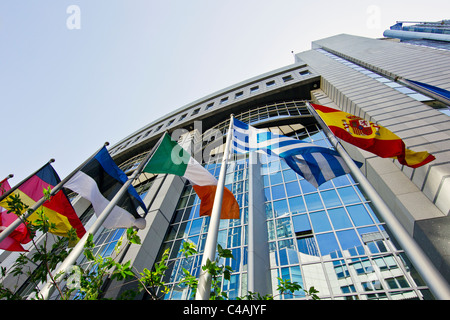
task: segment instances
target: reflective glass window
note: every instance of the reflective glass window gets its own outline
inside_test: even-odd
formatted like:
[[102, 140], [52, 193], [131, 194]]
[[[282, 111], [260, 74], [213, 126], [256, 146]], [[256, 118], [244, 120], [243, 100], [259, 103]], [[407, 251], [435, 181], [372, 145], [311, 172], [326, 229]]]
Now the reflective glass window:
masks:
[[318, 193], [314, 193], [312, 194], [308, 194], [304, 196], [305, 201], [308, 209], [310, 211], [318, 210], [323, 208], [323, 205]]
[[342, 208], [328, 209], [328, 212], [329, 216], [334, 228], [337, 229], [349, 228], [352, 227], [352, 223], [348, 217], [347, 213], [344, 208], [340, 207]]
[[325, 204], [327, 208], [339, 206], [341, 205], [341, 202], [335, 190], [329, 190], [321, 192], [321, 195]]
[[302, 195], [297, 197], [289, 198], [288, 200], [290, 208], [292, 214], [301, 213], [306, 211], [306, 210]]
[[356, 226], [360, 226], [373, 224], [374, 223], [371, 218], [369, 214], [365, 208], [362, 204], [352, 206], [348, 206], [347, 209], [349, 213], [351, 218]]
[[327, 214], [323, 211], [317, 211], [319, 212], [314, 212], [310, 214], [311, 221], [313, 226], [314, 232], [320, 232], [329, 231], [331, 230], [331, 226], [327, 217]]
[[289, 212], [288, 206], [286, 200], [279, 200], [273, 202], [273, 209], [276, 217], [282, 216], [283, 215]]
[[341, 198], [344, 202], [346, 204], [350, 204], [358, 202], [360, 202], [360, 200], [356, 192], [353, 188], [354, 187], [342, 187], [344, 188], [339, 188], [337, 189], [339, 194]]
[[281, 198], [286, 198], [286, 194], [285, 192], [284, 185], [281, 184], [281, 185], [272, 186], [272, 199], [274, 200], [283, 199]]
[[336, 236], [332, 233], [324, 233], [326, 234], [322, 234], [316, 235], [316, 237], [320, 251], [322, 256], [326, 256], [333, 252], [337, 252], [338, 250], [340, 253], [340, 249], [335, 237]]
[[286, 188], [287, 195], [288, 197], [295, 196], [300, 194], [300, 187], [298, 182], [296, 181], [292, 182], [290, 182], [285, 184]]
[[305, 214], [300, 214], [302, 215], [297, 215], [292, 217], [293, 224], [294, 230], [295, 233], [307, 231], [309, 231], [311, 230], [311, 226], [307, 215]]

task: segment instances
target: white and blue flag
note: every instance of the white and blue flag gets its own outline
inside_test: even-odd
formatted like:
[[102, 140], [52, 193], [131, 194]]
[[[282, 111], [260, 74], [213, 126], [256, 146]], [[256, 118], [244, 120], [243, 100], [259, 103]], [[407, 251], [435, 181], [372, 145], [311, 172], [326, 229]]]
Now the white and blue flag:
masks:
[[349, 168], [341, 157], [335, 150], [305, 142], [282, 135], [275, 134], [265, 129], [257, 129], [243, 122], [233, 118], [233, 127], [232, 150], [236, 153], [246, 153], [254, 151], [264, 152], [269, 155], [276, 155], [284, 159], [290, 168], [300, 175], [317, 188], [318, 186], [327, 181], [350, 172]]

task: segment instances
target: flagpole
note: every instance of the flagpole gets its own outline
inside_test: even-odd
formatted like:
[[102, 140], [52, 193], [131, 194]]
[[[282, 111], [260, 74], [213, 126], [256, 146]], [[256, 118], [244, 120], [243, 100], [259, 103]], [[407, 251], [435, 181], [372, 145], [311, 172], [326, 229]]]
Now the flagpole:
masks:
[[306, 104], [310, 112], [315, 118], [320, 125], [335, 148], [344, 160], [354, 176], [373, 204], [384, 221], [423, 279], [435, 297], [440, 300], [450, 300], [450, 287], [445, 279], [418, 245], [397, 219], [393, 213], [376, 191], [351, 158], [325, 123], [316, 112], [314, 108], [307, 101]]
[[[130, 177], [119, 190], [95, 221], [90, 228], [78, 242], [66, 258], [54, 273], [56, 275], [64, 273], [73, 265], [84, 250], [84, 246], [90, 234], [95, 235], [111, 212], [127, 191], [128, 188], [135, 179], [142, 171], [145, 166], [150, 160], [154, 153], [157, 149], [163, 138], [167, 134], [167, 130], [161, 137], [149, 153], [139, 165]], [[53, 286], [52, 282], [48, 281], [40, 291], [39, 295], [45, 300], [48, 300], [50, 295], [50, 291]]]
[[[14, 220], [11, 224], [0, 233], [0, 242], [2, 241], [22, 223], [24, 223], [26, 219], [38, 209], [46, 201], [46, 197], [43, 197], [38, 201], [29, 209], [22, 215], [17, 218], [19, 219]], [[109, 142], [105, 142], [104, 146], [91, 156], [77, 168], [72, 172], [64, 179], [53, 188], [50, 193], [50, 197], [54, 196], [63, 186], [67, 182], [89, 161], [105, 146], [109, 146]], [[52, 159], [50, 161], [38, 170], [18, 184], [14, 189], [11, 189], [7, 196], [10, 194], [26, 181], [34, 175], [40, 170], [47, 165], [52, 163], [56, 160]], [[0, 198], [4, 199], [5, 197]]]
[[[201, 265], [202, 267], [206, 265], [208, 261], [214, 261], [216, 252], [217, 240], [220, 221], [223, 194], [225, 183], [225, 178], [229, 153], [232, 132], [233, 124], [233, 113], [230, 116], [230, 122], [228, 132], [226, 139], [225, 148], [222, 160], [222, 164], [217, 185], [212, 211], [210, 221], [208, 232], [203, 255]], [[211, 274], [205, 271], [201, 270], [200, 276], [199, 276], [197, 289], [195, 299], [198, 300], [209, 300], [211, 288]]]

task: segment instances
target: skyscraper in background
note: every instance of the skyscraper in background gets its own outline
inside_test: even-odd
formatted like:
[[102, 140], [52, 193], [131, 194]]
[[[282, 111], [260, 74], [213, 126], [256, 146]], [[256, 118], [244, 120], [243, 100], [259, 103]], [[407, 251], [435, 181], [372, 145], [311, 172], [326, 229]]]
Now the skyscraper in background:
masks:
[[[362, 163], [361, 170], [403, 226], [425, 252], [446, 280], [450, 281], [448, 247], [450, 239], [450, 163], [450, 124], [447, 99], [411, 82], [415, 81], [444, 90], [450, 90], [450, 53], [444, 40], [437, 40], [442, 46], [427, 47], [412, 41], [399, 41], [391, 38], [372, 39], [342, 34], [313, 42], [311, 50], [296, 54], [294, 63], [225, 88], [167, 114], [128, 136], [109, 149], [111, 155], [124, 172], [130, 175], [163, 133], [167, 130], [215, 176], [219, 174], [224, 143], [231, 112], [238, 119], [258, 128], [265, 128], [293, 138], [331, 148], [330, 142], [306, 106], [307, 101], [345, 111], [384, 126], [403, 139], [409, 149], [430, 151], [437, 159], [422, 167], [414, 169], [400, 165], [396, 160], [383, 159], [345, 143], [344, 147], [353, 159]], [[248, 156], [234, 154], [228, 164], [225, 184], [234, 194], [241, 208], [240, 219], [222, 220], [219, 227], [218, 243], [232, 251], [234, 258], [226, 261], [234, 270], [230, 279], [220, 283], [230, 298], [246, 295], [248, 288], [248, 248], [249, 178], [251, 173], [259, 192], [256, 205], [262, 214], [258, 218], [264, 220], [265, 229], [257, 234], [260, 245], [257, 286], [261, 293], [272, 293], [279, 299], [306, 299], [303, 292], [279, 295], [277, 291], [278, 277], [298, 282], [305, 288], [315, 286], [321, 299], [433, 299], [432, 294], [387, 226], [350, 174], [336, 178], [316, 188], [294, 172], [278, 157], [260, 155], [256, 170], [251, 170]], [[142, 242], [140, 246], [131, 245], [124, 253], [124, 261], [131, 260], [137, 270], [151, 267], [167, 248], [170, 252], [165, 280], [170, 286], [169, 294], [160, 293], [161, 299], [190, 299], [190, 289], [179, 284], [184, 268], [198, 276], [210, 217], [199, 217], [199, 199], [191, 185], [179, 176], [142, 173], [134, 184], [148, 208], [147, 227], [139, 232]], [[125, 230], [104, 230], [93, 237], [96, 245], [95, 253], [108, 257]], [[89, 203], [76, 196], [72, 203], [88, 229], [93, 211]], [[199, 253], [187, 259], [178, 252], [186, 240], [194, 243]], [[114, 298], [132, 285], [109, 284], [105, 296]], [[12, 262], [14, 254], [3, 253], [3, 265]], [[24, 293], [30, 285], [22, 278], [20, 284]], [[17, 283], [10, 276], [5, 283]], [[78, 263], [84, 264], [81, 256]]]

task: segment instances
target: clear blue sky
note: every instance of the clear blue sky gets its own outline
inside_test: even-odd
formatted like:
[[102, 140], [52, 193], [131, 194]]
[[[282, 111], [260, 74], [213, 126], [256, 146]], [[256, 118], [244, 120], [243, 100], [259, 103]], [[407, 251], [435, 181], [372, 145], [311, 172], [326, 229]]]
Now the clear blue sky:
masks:
[[[2, 144], [0, 162], [0, 180], [12, 172], [16, 176], [10, 180], [11, 186], [19, 182], [50, 159], [55, 158], [54, 167], [62, 179], [106, 141], [113, 145], [129, 134], [169, 112], [225, 87], [294, 62], [291, 52], [310, 50], [311, 41], [342, 33], [371, 37], [382, 37], [382, 32], [398, 20], [436, 21], [449, 18], [450, 2], [442, 0], [414, 1], [373, 1], [233, 0], [162, 0], [158, 1], [142, 0], [38, 0], [1, 0], [0, 5], [0, 95]], [[70, 5], [77, 5], [80, 10], [79, 20], [73, 20], [74, 11], [66, 12]], [[67, 19], [72, 23], [80, 21], [80, 29], [68, 29]]]

